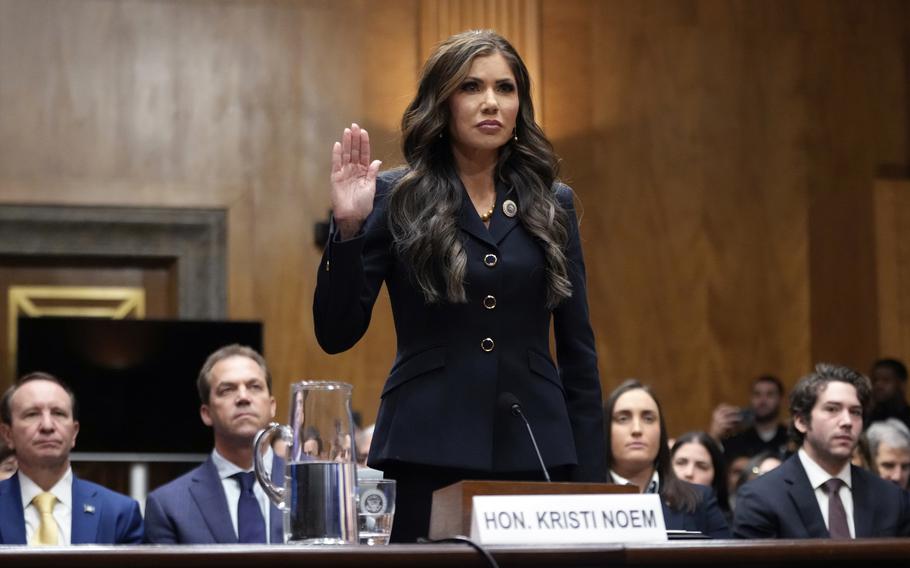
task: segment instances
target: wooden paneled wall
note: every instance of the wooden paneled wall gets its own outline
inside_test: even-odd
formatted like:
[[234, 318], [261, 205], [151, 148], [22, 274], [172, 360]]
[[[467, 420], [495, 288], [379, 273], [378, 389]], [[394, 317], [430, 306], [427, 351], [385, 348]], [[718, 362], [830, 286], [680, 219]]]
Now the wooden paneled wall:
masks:
[[574, 1], [542, 4], [544, 104], [549, 135], [564, 159], [564, 175], [576, 188], [586, 211], [583, 222], [593, 315], [605, 390], [632, 375], [654, 384], [663, 398], [674, 432], [703, 426], [718, 400], [745, 403], [750, 379], [768, 371], [792, 385], [817, 359], [841, 362], [865, 370], [878, 353], [872, 220], [872, 190], [877, 166], [910, 163], [908, 4], [900, 2], [817, 1]]
[[876, 279], [878, 296], [878, 332], [880, 353], [884, 356], [906, 355], [910, 350], [910, 257], [910, 240], [907, 235], [910, 224], [910, 180], [881, 179], [875, 184], [874, 214]]
[[820, 357], [864, 368], [880, 353], [872, 189], [878, 168], [910, 166], [909, 74], [910, 7], [899, 0], [531, 0], [527, 1], [335, 0], [0, 0], [0, 202], [226, 208], [229, 213], [229, 300], [231, 317], [263, 319], [283, 417], [289, 382], [303, 378], [336, 378], [355, 383], [355, 405], [371, 420], [395, 346], [387, 299], [380, 297], [370, 330], [358, 346], [341, 356], [324, 355], [314, 341], [310, 309], [319, 251], [313, 244], [312, 225], [328, 214], [329, 147], [345, 125], [356, 120], [370, 129], [378, 157], [389, 167], [399, 163], [397, 128], [428, 46], [457, 26], [508, 26], [537, 80], [543, 122], [563, 161], [563, 177], [576, 189], [581, 203], [591, 305], [605, 391], [632, 375], [656, 385], [675, 431], [705, 426], [712, 406], [721, 400], [743, 403], [749, 378], [763, 372], [777, 373], [790, 384]]

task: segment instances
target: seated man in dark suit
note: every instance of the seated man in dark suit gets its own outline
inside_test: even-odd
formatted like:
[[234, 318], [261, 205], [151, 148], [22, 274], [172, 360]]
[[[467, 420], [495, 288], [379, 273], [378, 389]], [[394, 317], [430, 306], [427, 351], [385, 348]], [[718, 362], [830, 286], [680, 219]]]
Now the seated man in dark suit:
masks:
[[819, 363], [813, 373], [799, 381], [790, 396], [791, 433], [801, 446], [798, 452], [774, 470], [744, 485], [738, 492], [732, 534], [739, 538], [844, 538], [910, 536], [910, 501], [905, 491], [867, 471], [851, 465], [851, 457], [863, 427], [863, 415], [871, 396], [871, 385], [867, 378], [849, 368]]
[[[202, 421], [213, 429], [215, 447], [209, 458], [200, 466], [150, 493], [146, 502], [146, 542], [167, 544], [258, 543], [283, 543], [283, 520], [280, 512], [270, 501], [254, 478], [252, 442], [257, 432], [266, 427], [275, 414], [275, 400], [271, 393], [271, 377], [263, 357], [252, 348], [231, 344], [209, 355], [196, 381], [201, 403], [200, 412]], [[283, 485], [285, 463], [269, 449], [262, 459], [276, 485]]]
[[0, 482], [0, 544], [59, 545], [140, 543], [142, 538], [143, 526], [139, 506], [135, 500], [73, 476], [69, 458], [79, 430], [77, 415], [78, 408], [74, 394], [60, 379], [46, 373], [31, 373], [21, 378], [7, 390], [0, 402], [0, 431], [8, 446], [15, 450], [19, 471], [8, 479]]

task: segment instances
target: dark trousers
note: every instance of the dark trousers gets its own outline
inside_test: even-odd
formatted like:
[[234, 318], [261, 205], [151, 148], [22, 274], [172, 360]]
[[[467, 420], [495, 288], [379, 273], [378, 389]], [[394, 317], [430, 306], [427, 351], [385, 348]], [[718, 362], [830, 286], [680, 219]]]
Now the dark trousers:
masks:
[[[544, 481], [541, 471], [523, 472], [507, 472], [499, 473], [402, 463], [397, 463], [384, 467], [384, 477], [396, 480], [396, 505], [390, 541], [396, 543], [414, 543], [419, 538], [428, 536], [433, 492], [456, 482], [469, 479], [484, 480]], [[550, 468], [550, 473], [552, 481], [566, 481], [569, 477], [569, 467]]]

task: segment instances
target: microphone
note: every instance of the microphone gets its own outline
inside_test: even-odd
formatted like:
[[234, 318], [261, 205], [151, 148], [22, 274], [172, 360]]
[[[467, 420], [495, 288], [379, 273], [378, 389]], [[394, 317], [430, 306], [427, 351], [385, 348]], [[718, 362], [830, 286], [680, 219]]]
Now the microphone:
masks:
[[498, 398], [499, 405], [505, 410], [509, 412], [514, 416], [519, 417], [527, 428], [528, 434], [534, 450], [539, 461], [542, 472], [547, 482], [550, 482], [551, 480], [543, 460], [530, 424], [523, 413], [520, 401], [512, 392], [501, 392]]

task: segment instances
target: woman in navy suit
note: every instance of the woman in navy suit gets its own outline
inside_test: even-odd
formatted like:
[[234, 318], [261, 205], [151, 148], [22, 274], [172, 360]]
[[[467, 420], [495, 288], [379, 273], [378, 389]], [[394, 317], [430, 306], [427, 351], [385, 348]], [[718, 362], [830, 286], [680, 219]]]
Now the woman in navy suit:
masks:
[[637, 486], [642, 493], [658, 493], [661, 498], [665, 523], [668, 530], [697, 531], [712, 538], [730, 538], [728, 525], [711, 488], [688, 483], [677, 478], [672, 466], [664, 417], [658, 401], [650, 389], [633, 378], [624, 382], [611, 393], [605, 405], [608, 481]]
[[[557, 182], [557, 158], [534, 118], [527, 69], [512, 46], [490, 30], [461, 33], [440, 44], [424, 66], [417, 93], [401, 120], [405, 166], [379, 175], [380, 162], [371, 160], [368, 132], [352, 123], [332, 151], [332, 232], [319, 269], [314, 304], [315, 332], [321, 347], [331, 354], [351, 348], [366, 331], [377, 293], [384, 282], [390, 294], [397, 339], [396, 359], [384, 386], [368, 463], [399, 482], [393, 541], [406, 542], [427, 535], [432, 491], [462, 479], [542, 479], [540, 467], [524, 426], [502, 402], [507, 392], [517, 398], [536, 433], [545, 464], [556, 479], [602, 480], [604, 475], [601, 394], [593, 335], [589, 322], [583, 259], [571, 189]], [[557, 367], [548, 348], [551, 322], [555, 337]]]

